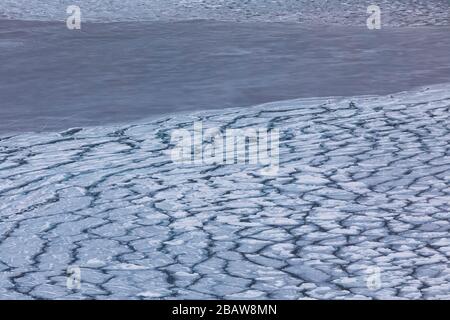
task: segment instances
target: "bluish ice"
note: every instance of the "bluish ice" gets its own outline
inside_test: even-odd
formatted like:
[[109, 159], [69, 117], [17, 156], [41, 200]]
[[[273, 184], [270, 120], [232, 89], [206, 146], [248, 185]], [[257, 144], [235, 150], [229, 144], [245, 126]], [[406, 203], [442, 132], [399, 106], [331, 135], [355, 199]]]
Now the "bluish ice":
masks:
[[[12, 135], [0, 139], [0, 299], [56, 298], [193, 299], [213, 298], [236, 299], [344, 299], [449, 299], [450, 215], [449, 181], [450, 173], [449, 140], [450, 85], [435, 85], [393, 95], [344, 98], [316, 98], [286, 101], [246, 108], [192, 112], [122, 125], [81, 128], [50, 133]], [[258, 166], [246, 164], [220, 165], [177, 164], [170, 160], [170, 136], [174, 129], [190, 127], [194, 121], [202, 121], [205, 127], [239, 128], [270, 127], [280, 129], [280, 169], [277, 176], [261, 176]], [[81, 268], [81, 289], [73, 290], [66, 288], [68, 266]], [[379, 269], [380, 283], [374, 288], [368, 286], [368, 270]]]

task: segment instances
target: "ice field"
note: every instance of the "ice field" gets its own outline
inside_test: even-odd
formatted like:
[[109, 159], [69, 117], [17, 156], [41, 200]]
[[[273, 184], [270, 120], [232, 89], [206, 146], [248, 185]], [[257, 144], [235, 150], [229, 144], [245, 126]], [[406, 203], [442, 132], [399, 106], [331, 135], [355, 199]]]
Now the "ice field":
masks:
[[[380, 0], [381, 30], [367, 29], [369, 0], [84, 0], [0, 0], [0, 299], [450, 299], [450, 2], [446, 0]], [[174, 132], [190, 132], [200, 121], [205, 129], [232, 130], [279, 130], [278, 172], [265, 176], [266, 163], [181, 163], [173, 160]], [[77, 4], [81, 11], [81, 30], [67, 29], [67, 6]], [[208, 139], [201, 147], [203, 152], [213, 145]]]
[[[449, 299], [450, 216], [449, 187], [450, 170], [449, 141], [450, 85], [437, 85], [394, 95], [347, 98], [302, 99], [252, 107], [177, 115], [135, 124], [72, 129], [58, 133], [20, 134], [1, 138], [0, 146], [0, 298], [129, 298], [188, 299], [221, 298], [284, 299], [319, 298], [323, 299], [366, 298]], [[222, 165], [180, 165], [170, 161], [170, 133], [177, 128], [187, 128], [200, 119], [206, 127], [236, 128], [257, 127], [278, 128], [280, 132], [280, 169], [277, 176], [260, 176], [257, 166], [246, 164]], [[81, 290], [68, 290], [66, 270], [71, 265], [81, 269]], [[367, 271], [379, 267], [381, 283], [375, 289], [367, 285]]]

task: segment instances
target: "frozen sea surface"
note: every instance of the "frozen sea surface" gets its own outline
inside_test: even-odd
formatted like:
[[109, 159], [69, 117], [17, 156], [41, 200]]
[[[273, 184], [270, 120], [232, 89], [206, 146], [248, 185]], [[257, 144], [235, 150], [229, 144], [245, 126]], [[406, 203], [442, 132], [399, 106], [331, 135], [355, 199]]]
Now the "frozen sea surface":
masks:
[[232, 0], [110, 0], [106, 1], [92, 0], [79, 0], [75, 2], [71, 0], [3, 0], [0, 4], [0, 15], [10, 19], [54, 21], [66, 19], [66, 7], [75, 4], [81, 7], [83, 19], [87, 21], [107, 22], [114, 21], [150, 21], [208, 19], [227, 21], [275, 21], [292, 22], [308, 24], [351, 25], [365, 26], [368, 15], [366, 12], [368, 5], [378, 4], [382, 11], [383, 22], [384, 26], [433, 26], [450, 24], [450, 4], [448, 0], [340, 0], [250, 0], [246, 1]]
[[[23, 134], [0, 139], [0, 299], [58, 298], [195, 299], [211, 298], [240, 299], [363, 298], [450, 299], [450, 127], [450, 85], [437, 85], [413, 91], [384, 96], [296, 100], [247, 108], [192, 113], [127, 125], [81, 128], [57, 133]], [[174, 164], [170, 158], [170, 135], [176, 128], [187, 128], [200, 119], [206, 127], [239, 128], [269, 127], [279, 129], [281, 134], [279, 176], [259, 176], [259, 168], [244, 164], [199, 166]], [[66, 286], [66, 270], [70, 265], [81, 268], [81, 290], [69, 290]], [[380, 286], [366, 286], [369, 270], [380, 270]]]
[[450, 82], [450, 27], [385, 28], [376, 32], [363, 27], [308, 27], [299, 24], [254, 22], [250, 23], [195, 21], [170, 23], [152, 22], [84, 23], [81, 31], [69, 31], [63, 22], [0, 21], [0, 133], [32, 131], [53, 131], [76, 126], [103, 125], [109, 123], [126, 122], [174, 112], [231, 107], [244, 107], [274, 101], [307, 97], [376, 94], [380, 95], [411, 89], [418, 86]]

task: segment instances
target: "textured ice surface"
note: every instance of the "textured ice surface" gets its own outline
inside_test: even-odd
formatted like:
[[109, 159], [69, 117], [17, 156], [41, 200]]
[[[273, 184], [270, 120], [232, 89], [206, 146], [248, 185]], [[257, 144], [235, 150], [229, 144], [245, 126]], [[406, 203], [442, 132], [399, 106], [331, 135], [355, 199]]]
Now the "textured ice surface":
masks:
[[[178, 115], [136, 124], [70, 130], [60, 133], [25, 134], [0, 138], [0, 298], [123, 298], [142, 299], [249, 298], [253, 299], [344, 298], [363, 298], [450, 299], [450, 187], [449, 123], [450, 85], [439, 85], [414, 91], [379, 97], [305, 99], [246, 108]], [[177, 165], [168, 156], [170, 134], [174, 128], [189, 127], [199, 119], [208, 127], [238, 128], [253, 127], [275, 127], [281, 131], [280, 159], [282, 164], [278, 177], [259, 176], [259, 167], [245, 165], [209, 166]], [[81, 290], [66, 289], [66, 271], [69, 266], [79, 266], [81, 270]], [[367, 288], [367, 270], [375, 267], [381, 270], [381, 287]]]
[[450, 21], [450, 6], [448, 0], [345, 0], [341, 1], [317, 0], [249, 0], [245, 1], [235, 0], [110, 0], [106, 1], [92, 0], [79, 0], [75, 2], [71, 0], [2, 0], [0, 4], [0, 16], [16, 19], [61, 20], [66, 18], [66, 6], [75, 4], [81, 6], [83, 19], [93, 21], [177, 20], [196, 19], [208, 19], [234, 21], [283, 21], [313, 24], [364, 25], [368, 16], [366, 12], [368, 6], [375, 3], [381, 7], [383, 14], [383, 24], [392, 26], [419, 25], [448, 25]]

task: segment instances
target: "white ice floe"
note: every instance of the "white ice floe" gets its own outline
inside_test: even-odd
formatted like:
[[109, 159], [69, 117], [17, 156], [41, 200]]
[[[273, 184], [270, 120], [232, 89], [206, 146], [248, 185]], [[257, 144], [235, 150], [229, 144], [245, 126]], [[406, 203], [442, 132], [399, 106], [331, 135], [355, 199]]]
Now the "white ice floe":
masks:
[[[0, 138], [0, 298], [72, 298], [85, 296], [99, 298], [279, 298], [290, 299], [323, 298], [335, 299], [348, 298], [448, 298], [450, 242], [449, 202], [450, 85], [438, 85], [386, 96], [292, 100], [241, 109], [197, 112], [124, 125], [93, 127], [59, 133], [20, 134]], [[194, 121], [225, 128], [276, 127], [280, 132], [280, 169], [278, 175], [269, 177], [260, 175], [258, 166], [243, 164], [217, 165], [175, 164], [170, 159], [170, 133], [177, 128], [191, 127]], [[66, 288], [65, 270], [72, 265], [81, 266], [81, 290], [73, 291]], [[381, 287], [375, 290], [366, 286], [367, 270], [380, 270]]]

